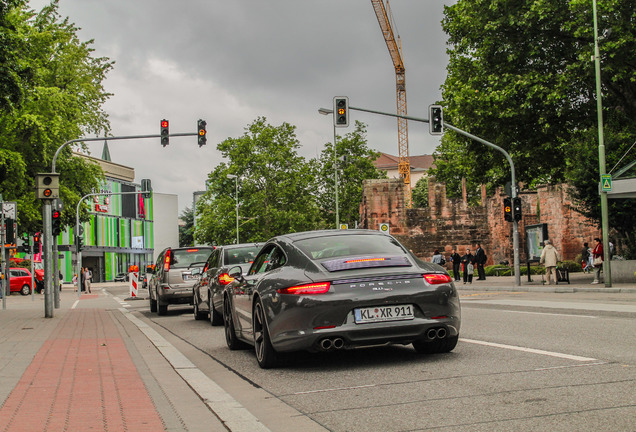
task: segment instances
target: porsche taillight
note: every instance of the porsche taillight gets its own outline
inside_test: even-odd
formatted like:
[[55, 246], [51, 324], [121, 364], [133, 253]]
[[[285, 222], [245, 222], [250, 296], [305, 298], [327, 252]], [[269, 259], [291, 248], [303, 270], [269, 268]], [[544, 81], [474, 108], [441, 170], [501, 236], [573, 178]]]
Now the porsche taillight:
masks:
[[307, 295], [323, 294], [329, 291], [330, 286], [330, 282], [324, 282], [322, 283], [315, 283], [284, 288], [279, 289], [276, 291], [280, 294]]
[[443, 274], [431, 273], [433, 274], [424, 274], [423, 277], [428, 283], [433, 285], [437, 284], [441, 284], [448, 283], [452, 281], [451, 277], [449, 275]]

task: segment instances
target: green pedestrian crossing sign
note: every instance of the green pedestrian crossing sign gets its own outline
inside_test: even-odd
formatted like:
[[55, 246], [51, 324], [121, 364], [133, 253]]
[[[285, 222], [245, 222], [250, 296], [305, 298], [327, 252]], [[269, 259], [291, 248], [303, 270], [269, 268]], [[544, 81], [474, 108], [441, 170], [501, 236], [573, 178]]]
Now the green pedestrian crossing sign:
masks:
[[608, 192], [612, 190], [612, 181], [611, 174], [603, 174], [605, 175], [601, 175], [601, 190], [604, 192]]

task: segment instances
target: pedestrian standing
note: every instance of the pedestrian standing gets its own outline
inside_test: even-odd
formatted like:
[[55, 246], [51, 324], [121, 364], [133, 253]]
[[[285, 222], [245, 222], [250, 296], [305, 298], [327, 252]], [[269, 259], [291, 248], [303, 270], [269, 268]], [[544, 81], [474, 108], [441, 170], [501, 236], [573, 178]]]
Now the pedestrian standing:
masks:
[[554, 272], [555, 282], [557, 282], [556, 267], [559, 260], [560, 262], [560, 257], [558, 252], [555, 247], [551, 244], [549, 240], [545, 240], [544, 244], [544, 248], [541, 255], [540, 260], [540, 264], [545, 266], [547, 284], [550, 285], [551, 283], [551, 276]]
[[91, 279], [92, 275], [91, 271], [87, 268], [85, 270], [84, 276], [85, 290], [87, 293], [91, 293]]
[[77, 273], [76, 275], [75, 273], [72, 279], [72, 282], [74, 287], [74, 291], [77, 291], [78, 279]]
[[474, 255], [472, 255], [469, 248], [466, 249], [466, 255], [462, 256], [461, 261], [463, 265], [463, 284], [467, 283], [472, 284], [473, 275], [474, 271]]
[[592, 284], [598, 284], [600, 281], [600, 274], [602, 270], [603, 266], [604, 256], [603, 246], [600, 238], [594, 238], [596, 243], [594, 248], [592, 252], [593, 266], [594, 266], [595, 276]]
[[478, 242], [475, 257], [475, 262], [477, 267], [478, 275], [478, 280], [486, 280], [485, 272], [484, 268], [485, 262], [486, 264], [487, 257], [484, 250]]
[[450, 256], [451, 263], [452, 261], [454, 280], [459, 282], [460, 278], [460, 273], [461, 257], [457, 252], [454, 248]]
[[591, 271], [591, 266], [589, 266], [589, 260], [591, 253], [589, 246], [587, 242], [583, 243], [583, 248], [581, 254], [581, 259], [583, 271], [586, 272]]
[[445, 262], [444, 258], [442, 254], [440, 254], [439, 250], [436, 249], [432, 258], [431, 262], [436, 264], [441, 265], [445, 264]]

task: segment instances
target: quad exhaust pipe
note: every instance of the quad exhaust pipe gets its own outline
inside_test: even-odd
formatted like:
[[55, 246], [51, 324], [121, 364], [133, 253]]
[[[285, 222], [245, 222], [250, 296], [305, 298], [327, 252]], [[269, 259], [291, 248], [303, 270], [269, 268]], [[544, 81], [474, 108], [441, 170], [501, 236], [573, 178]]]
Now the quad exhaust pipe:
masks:
[[339, 337], [334, 337], [336, 338], [326, 338], [322, 339], [319, 343], [321, 350], [326, 351], [333, 349], [334, 349], [338, 350], [343, 348], [344, 346], [344, 341], [343, 339]]
[[431, 340], [436, 339], [436, 338], [443, 339], [447, 336], [447, 332], [446, 328], [442, 327], [438, 328], [433, 328], [429, 329], [426, 333], [426, 337]]

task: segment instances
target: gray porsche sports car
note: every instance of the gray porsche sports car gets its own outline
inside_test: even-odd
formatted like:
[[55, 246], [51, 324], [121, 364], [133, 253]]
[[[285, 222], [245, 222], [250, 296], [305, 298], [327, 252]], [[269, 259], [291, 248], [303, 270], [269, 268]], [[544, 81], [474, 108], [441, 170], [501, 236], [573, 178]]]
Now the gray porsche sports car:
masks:
[[276, 367], [283, 353], [303, 350], [314, 352], [388, 344], [412, 344], [419, 353], [447, 353], [456, 347], [460, 328], [460, 305], [457, 291], [445, 268], [419, 260], [392, 236], [369, 230], [330, 230], [296, 233], [274, 237], [263, 246], [246, 275], [242, 277], [240, 267], [229, 270], [235, 281], [227, 285], [224, 292], [223, 311], [226, 340], [230, 350], [254, 346], [258, 364], [263, 368]]

